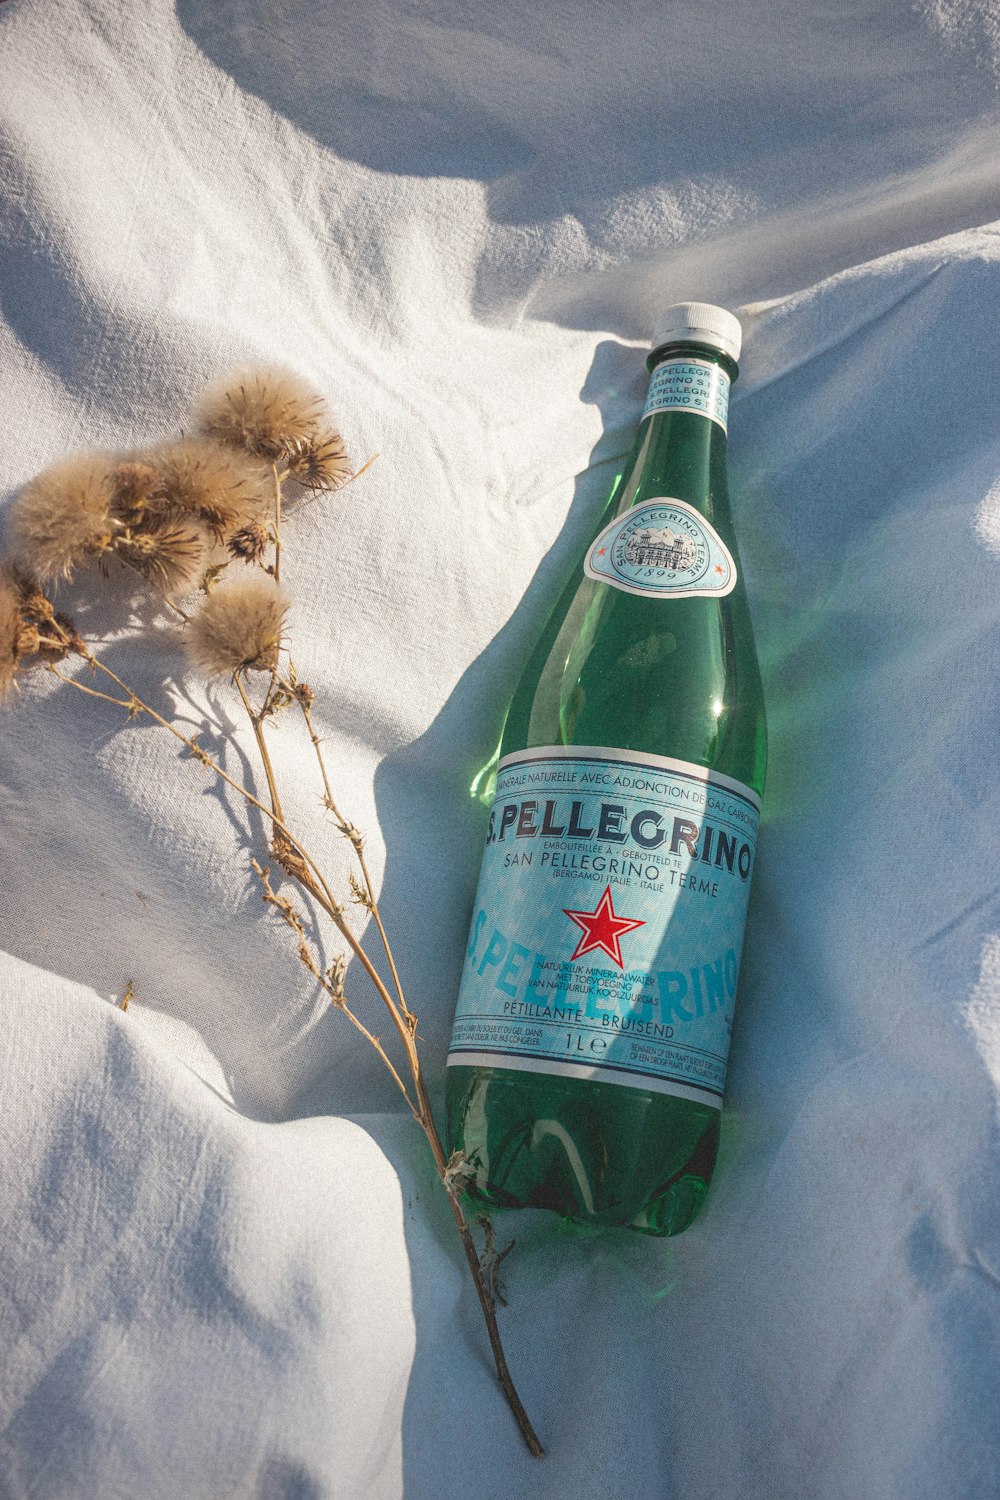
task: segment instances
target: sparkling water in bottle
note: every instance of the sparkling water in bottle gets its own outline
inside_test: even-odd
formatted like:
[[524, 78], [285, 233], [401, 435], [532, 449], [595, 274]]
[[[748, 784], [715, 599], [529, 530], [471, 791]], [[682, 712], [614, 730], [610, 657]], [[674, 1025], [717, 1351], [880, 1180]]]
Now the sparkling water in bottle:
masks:
[[726, 1064], [765, 769], [766, 741], [761, 682], [727, 491], [726, 440], [729, 386], [736, 377], [742, 330], [734, 315], [706, 303], [672, 306], [661, 320], [648, 361], [652, 379], [635, 446], [582, 561], [571, 575], [523, 673], [506, 718], [449, 1057], [447, 1093], [450, 1140], [469, 1163], [472, 1196], [492, 1206], [541, 1206], [590, 1224], [626, 1226], [663, 1236], [684, 1230], [700, 1209], [716, 1160]]

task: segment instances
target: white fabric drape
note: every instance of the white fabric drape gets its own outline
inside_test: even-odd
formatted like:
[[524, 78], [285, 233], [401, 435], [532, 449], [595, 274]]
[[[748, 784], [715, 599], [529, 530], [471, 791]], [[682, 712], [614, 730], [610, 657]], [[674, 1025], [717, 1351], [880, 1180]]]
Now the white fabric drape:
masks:
[[[365, 1500], [598, 1496], [634, 1500], [977, 1500], [1000, 1493], [997, 1134], [1000, 1081], [1000, 898], [997, 881], [1000, 558], [997, 317], [1000, 312], [1000, 188], [996, 168], [1000, 27], [992, 0], [867, 3], [475, 5], [474, 0], [319, 1], [9, 0], [0, 6], [0, 489], [8, 502], [35, 471], [74, 448], [132, 446], [176, 429], [210, 377], [245, 361], [289, 363], [330, 396], [364, 478], [287, 525], [295, 646], [346, 811], [364, 831], [437, 1102], [484, 823], [466, 788], [493, 747], [507, 697], [556, 589], [593, 526], [643, 403], [645, 343], [657, 311], [678, 298], [718, 300], [741, 314], [745, 351], [729, 427], [734, 503], [768, 697], [771, 755], [719, 1172], [703, 1217], [675, 1242], [573, 1230], [548, 1214], [498, 1215], [510, 1301], [502, 1322], [515, 1378], [549, 1452], [540, 1464], [524, 1452], [499, 1393], [458, 1245], [422, 1140], [376, 1059], [310, 983], [247, 866], [262, 828], [157, 731], [50, 682], [31, 683], [3, 717], [0, 739], [0, 1004], [0, 1495], [15, 1500]], [[69, 604], [125, 675], [185, 724], [238, 722], [226, 690], [192, 682], [170, 631], [139, 636], [122, 605], [79, 589]], [[288, 719], [274, 732], [292, 818], [343, 865], [319, 804], [309, 744]], [[354, 963], [347, 982], [369, 1024], [382, 1025]], [[242, 729], [226, 764], [244, 773], [253, 747]]]

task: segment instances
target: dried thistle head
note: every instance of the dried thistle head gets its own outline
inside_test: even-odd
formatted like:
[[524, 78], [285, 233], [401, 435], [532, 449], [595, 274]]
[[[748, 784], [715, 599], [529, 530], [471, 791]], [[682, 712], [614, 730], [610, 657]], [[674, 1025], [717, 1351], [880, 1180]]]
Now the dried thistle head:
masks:
[[0, 563], [0, 701], [5, 701], [15, 687], [17, 677], [45, 659], [52, 662], [61, 659], [70, 650], [85, 650], [71, 622], [56, 614], [50, 602], [35, 579], [14, 563]]
[[153, 526], [129, 528], [116, 540], [115, 554], [149, 583], [165, 594], [188, 591], [196, 585], [205, 571], [212, 548], [213, 538], [206, 526], [197, 518], [174, 520], [160, 517]]
[[272, 479], [259, 462], [206, 438], [192, 438], [166, 444], [150, 452], [148, 458], [157, 475], [157, 504], [162, 512], [174, 518], [199, 519], [221, 541], [241, 528], [260, 520], [268, 514], [272, 500]]
[[332, 491], [338, 489], [352, 477], [352, 469], [343, 438], [332, 428], [327, 428], [317, 434], [312, 440], [299, 446], [288, 458], [288, 471], [291, 478], [305, 489]]
[[11, 547], [17, 562], [43, 580], [70, 579], [80, 564], [109, 552], [120, 525], [112, 512], [112, 487], [110, 477], [116, 457], [104, 452], [89, 452], [62, 459], [32, 479], [15, 500], [11, 514]]
[[268, 545], [272, 538], [269, 529], [259, 522], [254, 522], [233, 533], [228, 539], [227, 548], [233, 558], [252, 564], [260, 564]]
[[255, 571], [225, 580], [212, 590], [188, 623], [186, 645], [193, 665], [210, 675], [229, 674], [246, 669], [271, 671], [276, 665], [282, 642], [289, 599], [279, 585], [266, 575]]
[[111, 488], [111, 508], [113, 515], [125, 525], [130, 526], [140, 524], [146, 515], [160, 506], [161, 500], [159, 476], [155, 467], [142, 456], [125, 459], [114, 466], [109, 476]]
[[323, 399], [298, 375], [282, 366], [236, 372], [220, 380], [207, 390], [197, 410], [198, 425], [201, 431], [223, 443], [246, 451], [270, 462], [287, 457], [313, 442], [327, 424]]

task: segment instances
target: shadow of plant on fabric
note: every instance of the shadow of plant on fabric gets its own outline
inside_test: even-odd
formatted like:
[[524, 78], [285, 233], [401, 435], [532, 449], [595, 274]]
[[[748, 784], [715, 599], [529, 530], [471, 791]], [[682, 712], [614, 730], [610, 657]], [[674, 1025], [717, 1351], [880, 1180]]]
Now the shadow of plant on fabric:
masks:
[[[251, 863], [264, 902], [289, 930], [295, 955], [333, 1005], [375, 1050], [428, 1142], [474, 1284], [502, 1389], [530, 1452], [543, 1452], [509, 1373], [497, 1323], [496, 1248], [491, 1224], [479, 1222], [485, 1244], [479, 1250], [463, 1206], [464, 1162], [446, 1158], [435, 1124], [417, 1040], [418, 1019], [405, 997], [366, 859], [364, 836], [340, 809], [313, 716], [314, 691], [300, 676], [288, 642], [289, 595], [282, 579], [284, 526], [313, 493], [339, 491], [365, 471], [353, 469], [323, 400], [292, 371], [280, 368], [237, 372], [207, 390], [195, 415], [197, 434], [131, 453], [86, 452], [60, 460], [29, 482], [14, 503], [10, 529], [11, 556], [0, 564], [0, 697], [9, 701], [24, 673], [39, 669], [129, 721], [151, 723], [176, 739], [195, 772], [207, 772], [257, 814], [268, 834]], [[128, 569], [175, 626], [193, 672], [230, 683], [255, 742], [262, 782], [258, 790], [234, 776], [205, 742], [212, 726], [188, 732], [143, 696], [85, 639], [70, 616], [57, 609], [46, 589], [79, 580], [98, 590], [114, 568]], [[318, 859], [285, 817], [283, 766], [273, 754], [268, 732], [280, 715], [296, 715], [313, 751], [324, 808], [354, 857], [346, 893], [336, 893]], [[344, 986], [349, 953], [377, 992], [391, 1026], [385, 1042], [360, 1019]], [[316, 914], [321, 914], [345, 947], [329, 963], [317, 941]], [[362, 931], [370, 923], [378, 937], [383, 973], [362, 945]]]

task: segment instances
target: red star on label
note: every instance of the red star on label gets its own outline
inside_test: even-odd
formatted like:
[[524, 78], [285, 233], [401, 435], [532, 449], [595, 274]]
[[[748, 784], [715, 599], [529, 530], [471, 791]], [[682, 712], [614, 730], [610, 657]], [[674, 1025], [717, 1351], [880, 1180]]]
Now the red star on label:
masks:
[[597, 551], [596, 556], [603, 556], [606, 552], [606, 548], [603, 547]]
[[622, 969], [623, 965], [619, 939], [621, 935], [645, 925], [644, 921], [625, 918], [617, 915], [614, 910], [610, 885], [606, 889], [595, 911], [591, 912], [563, 909], [565, 915], [581, 929], [583, 933], [571, 958], [571, 962], [589, 951], [601, 949]]
[[720, 575], [724, 572], [724, 568], [722, 566], [717, 564], [714, 569], [715, 573]]

